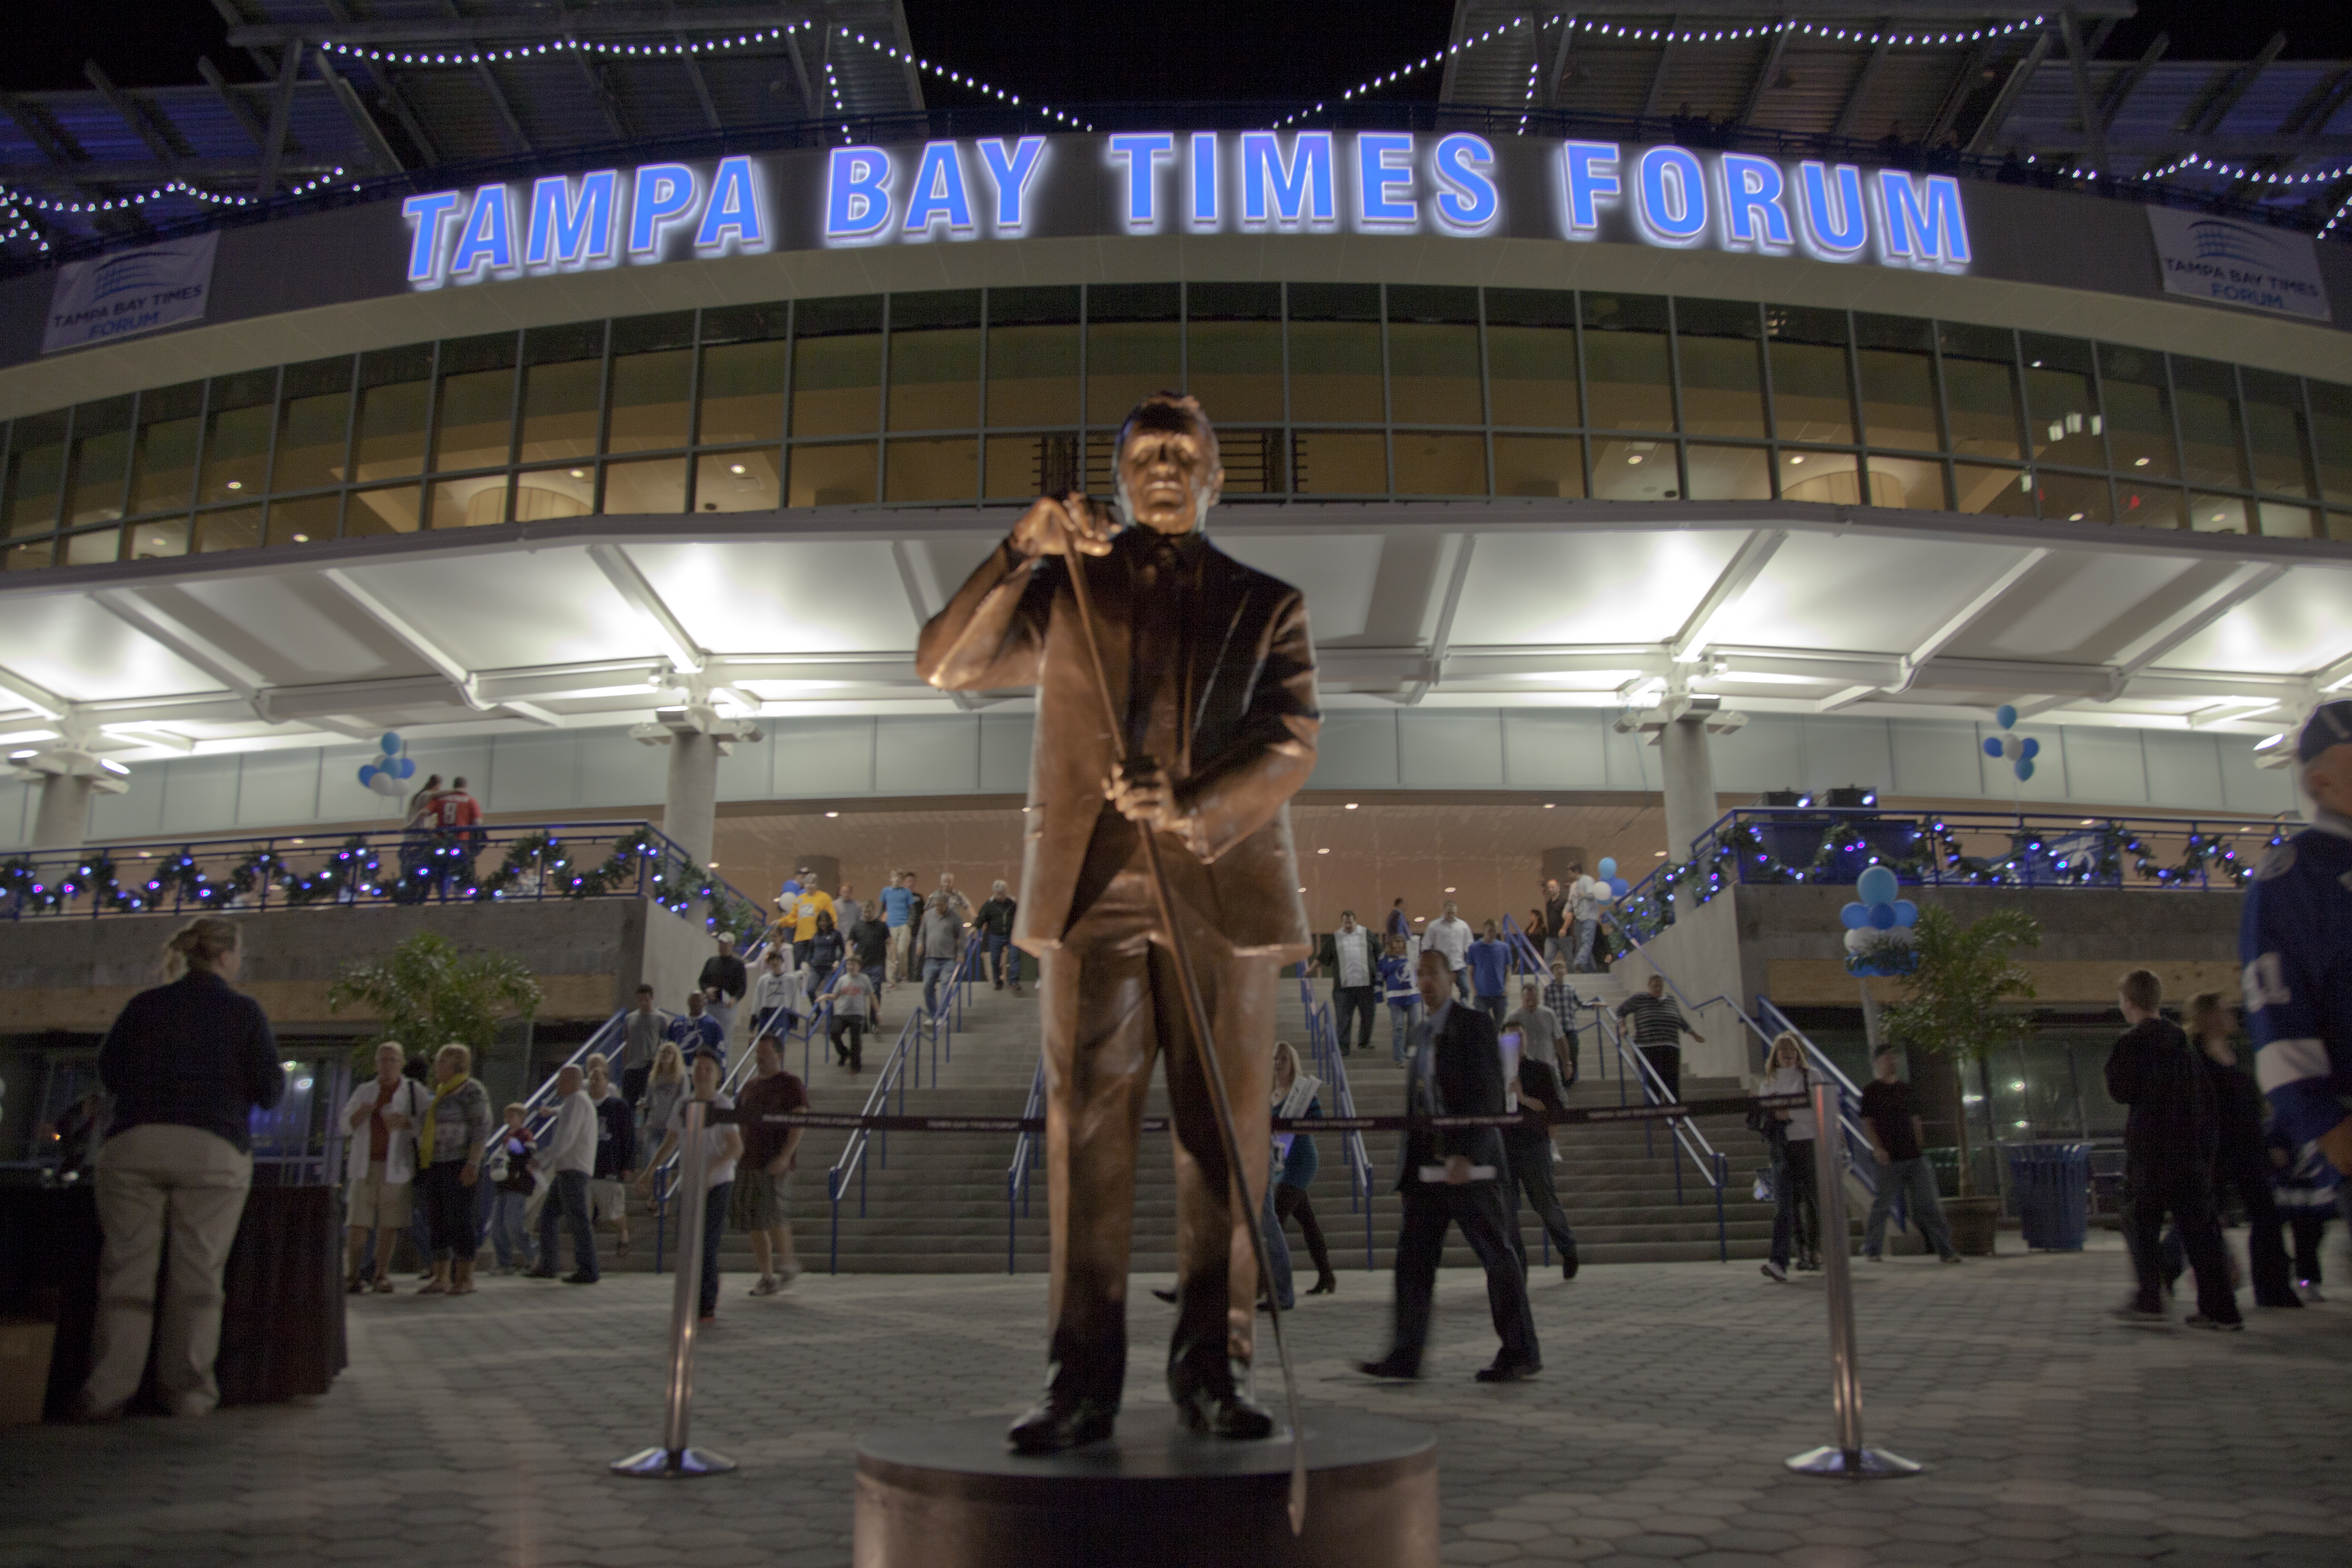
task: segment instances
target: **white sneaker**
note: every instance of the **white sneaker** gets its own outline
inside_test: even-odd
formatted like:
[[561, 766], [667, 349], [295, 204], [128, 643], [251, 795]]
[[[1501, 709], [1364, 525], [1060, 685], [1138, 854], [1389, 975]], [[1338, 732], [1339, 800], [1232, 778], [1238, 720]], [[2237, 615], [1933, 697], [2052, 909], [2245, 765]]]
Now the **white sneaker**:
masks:
[[775, 1276], [775, 1289], [780, 1291], [789, 1287], [792, 1283], [803, 1271], [797, 1263], [788, 1265]]
[[1776, 1282], [1787, 1282], [1788, 1275], [1785, 1267], [1774, 1261], [1768, 1259], [1761, 1266], [1761, 1273], [1767, 1278]]

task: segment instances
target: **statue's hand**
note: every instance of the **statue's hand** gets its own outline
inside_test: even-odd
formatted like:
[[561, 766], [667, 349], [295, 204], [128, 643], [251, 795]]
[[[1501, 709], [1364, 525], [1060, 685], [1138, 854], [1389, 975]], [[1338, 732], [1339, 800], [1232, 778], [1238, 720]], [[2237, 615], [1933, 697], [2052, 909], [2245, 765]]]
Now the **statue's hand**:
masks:
[[1014, 549], [1030, 559], [1044, 555], [1076, 552], [1097, 556], [1108, 554], [1118, 528], [1108, 514], [1078, 492], [1061, 499], [1040, 497], [1015, 525], [1011, 537]]
[[1118, 765], [1104, 784], [1105, 795], [1124, 817], [1152, 831], [1175, 831], [1181, 816], [1172, 782], [1156, 759], [1138, 755]]

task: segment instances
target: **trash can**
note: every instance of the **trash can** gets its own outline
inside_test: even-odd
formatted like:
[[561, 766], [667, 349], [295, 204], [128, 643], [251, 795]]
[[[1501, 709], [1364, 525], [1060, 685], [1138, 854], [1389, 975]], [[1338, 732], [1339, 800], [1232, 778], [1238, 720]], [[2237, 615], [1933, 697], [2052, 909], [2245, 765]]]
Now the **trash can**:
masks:
[[2032, 1249], [2078, 1251], [2084, 1247], [2088, 1224], [2088, 1194], [2090, 1183], [2089, 1143], [2032, 1143], [2007, 1145], [2013, 1195], [2025, 1245]]

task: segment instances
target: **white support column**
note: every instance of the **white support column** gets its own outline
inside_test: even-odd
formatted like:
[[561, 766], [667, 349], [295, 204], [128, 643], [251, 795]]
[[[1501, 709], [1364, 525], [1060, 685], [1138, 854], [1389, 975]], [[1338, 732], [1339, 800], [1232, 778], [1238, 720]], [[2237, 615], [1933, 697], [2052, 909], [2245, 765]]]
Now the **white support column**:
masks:
[[696, 867], [707, 867], [714, 855], [717, 774], [720, 741], [711, 734], [688, 731], [671, 733], [662, 831], [682, 847]]
[[76, 848], [85, 844], [91, 797], [97, 787], [96, 779], [69, 773], [50, 773], [42, 781], [32, 837], [33, 849]]
[[1711, 764], [1707, 722], [1715, 715], [1693, 712], [1665, 723], [1659, 737], [1669, 858], [1677, 864], [1690, 856], [1692, 842], [1706, 831], [1719, 816]]

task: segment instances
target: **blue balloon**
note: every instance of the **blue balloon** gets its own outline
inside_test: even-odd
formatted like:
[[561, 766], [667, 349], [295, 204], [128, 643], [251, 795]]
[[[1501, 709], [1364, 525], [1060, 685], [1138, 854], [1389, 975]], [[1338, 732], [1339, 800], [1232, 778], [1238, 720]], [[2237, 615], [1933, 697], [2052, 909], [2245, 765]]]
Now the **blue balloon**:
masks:
[[2022, 740], [2021, 751], [2021, 758], [2030, 760], [2037, 756], [2040, 749], [2038, 740], [2028, 736]]
[[2035, 769], [2033, 762], [2030, 760], [2020, 760], [2013, 764], [2016, 776], [2020, 782], [2030, 780], [2033, 775]]
[[1894, 871], [1884, 866], [1874, 866], [1863, 872], [1857, 882], [1857, 893], [1862, 902], [1872, 905], [1892, 904], [1899, 895], [1899, 886]]
[[1868, 916], [1870, 925], [1874, 930], [1885, 931], [1894, 929], [1897, 922], [1897, 916], [1893, 904], [1885, 902], [1879, 902], [1870, 905]]
[[2000, 727], [2004, 730], [2013, 727], [2018, 717], [2016, 709], [2012, 705], [2003, 704], [1996, 710], [1995, 717]]
[[1864, 929], [1869, 924], [1870, 907], [1858, 901], [1846, 903], [1840, 910], [1843, 926], [1849, 931]]
[[1604, 857], [1598, 863], [1598, 874], [1601, 879], [1606, 881], [1615, 878], [1617, 870], [1617, 863], [1612, 857]]
[[414, 776], [416, 770], [416, 763], [413, 759], [404, 756], [395, 760], [391, 768], [394, 776], [404, 780]]
[[401, 737], [395, 732], [386, 731], [379, 740], [379, 748], [385, 755], [396, 755], [402, 748]]
[[370, 785], [378, 770], [373, 763], [366, 763], [360, 766], [358, 770], [358, 778], [363, 788]]
[[1982, 742], [1982, 750], [1987, 756], [1998, 759], [2003, 755], [2003, 743], [2000, 738], [1988, 738]]
[[1897, 927], [1908, 928], [1915, 925], [1919, 916], [1919, 910], [1916, 903], [1907, 900], [1898, 900], [1894, 906]]
[[1609, 883], [1612, 895], [1617, 898], [1623, 898], [1630, 890], [1631, 884], [1622, 877], [1613, 876], [1609, 879]]

